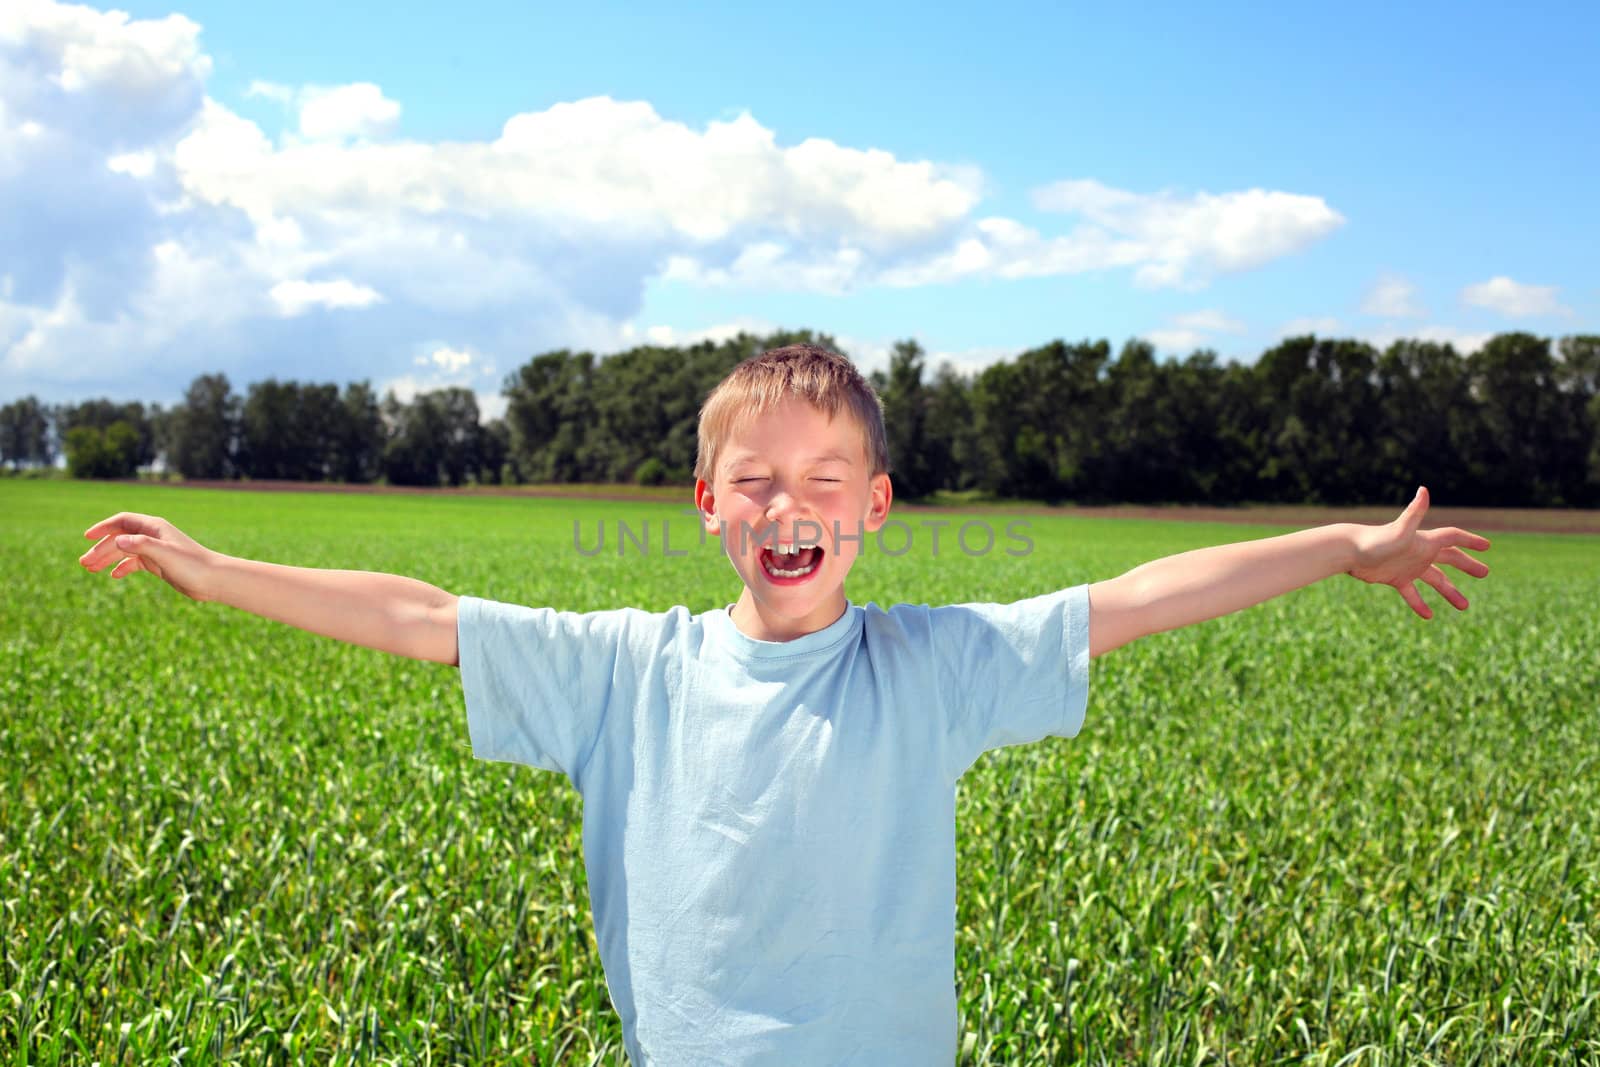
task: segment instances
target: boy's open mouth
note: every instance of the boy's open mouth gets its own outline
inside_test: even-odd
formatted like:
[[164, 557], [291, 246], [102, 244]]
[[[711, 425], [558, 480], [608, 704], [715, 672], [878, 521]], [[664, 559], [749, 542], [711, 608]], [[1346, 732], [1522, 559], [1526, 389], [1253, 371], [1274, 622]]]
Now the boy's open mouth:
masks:
[[784, 551], [790, 546], [764, 547], [760, 550], [760, 562], [765, 575], [776, 582], [794, 582], [802, 580], [811, 575], [821, 563], [824, 553], [820, 545], [800, 548], [790, 551]]

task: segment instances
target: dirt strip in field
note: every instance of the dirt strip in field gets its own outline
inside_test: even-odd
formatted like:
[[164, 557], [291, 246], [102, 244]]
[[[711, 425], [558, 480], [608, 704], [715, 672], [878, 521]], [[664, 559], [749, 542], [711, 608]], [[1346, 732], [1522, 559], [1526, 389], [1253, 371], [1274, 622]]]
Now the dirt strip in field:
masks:
[[[1302, 527], [1334, 522], [1382, 523], [1393, 519], [1401, 508], [1294, 505], [1203, 506], [1077, 505], [1052, 506], [1034, 503], [991, 503], [929, 507], [896, 502], [896, 509], [966, 513], [1040, 513], [1089, 518], [1119, 518], [1212, 523], [1242, 523]], [[643, 488], [625, 485], [545, 485], [506, 487], [488, 486], [454, 489], [279, 481], [190, 480], [182, 482], [145, 483], [172, 487], [264, 492], [305, 492], [455, 496], [503, 496], [617, 502], [689, 502], [692, 492], [686, 487]], [[1452, 507], [1447, 505], [1431, 507], [1425, 527], [1455, 526], [1480, 532], [1506, 531], [1600, 535], [1600, 511], [1575, 509], [1527, 509]]]

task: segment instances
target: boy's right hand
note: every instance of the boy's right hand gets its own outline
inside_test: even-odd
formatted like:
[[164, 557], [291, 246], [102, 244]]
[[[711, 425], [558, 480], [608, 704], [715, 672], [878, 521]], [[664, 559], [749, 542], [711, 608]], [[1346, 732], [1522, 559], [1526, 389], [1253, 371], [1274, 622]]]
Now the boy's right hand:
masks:
[[182, 594], [197, 601], [207, 601], [213, 598], [206, 581], [218, 556], [163, 519], [143, 514], [122, 512], [98, 522], [85, 531], [84, 537], [98, 542], [80, 557], [80, 564], [94, 574], [115, 563], [111, 578], [120, 579], [142, 570], [162, 579]]

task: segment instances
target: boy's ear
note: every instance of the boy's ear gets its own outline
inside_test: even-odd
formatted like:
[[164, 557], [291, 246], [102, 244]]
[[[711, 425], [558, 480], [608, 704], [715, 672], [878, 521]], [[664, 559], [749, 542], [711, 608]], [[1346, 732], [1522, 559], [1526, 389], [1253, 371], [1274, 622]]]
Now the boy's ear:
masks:
[[695, 503], [706, 531], [713, 535], [720, 535], [720, 523], [715, 513], [715, 499], [709, 483], [702, 479], [697, 479], [695, 487]]
[[888, 517], [893, 496], [892, 485], [889, 475], [885, 472], [873, 476], [869, 483], [870, 500], [868, 513], [865, 526], [868, 530], [874, 532], [879, 530]]

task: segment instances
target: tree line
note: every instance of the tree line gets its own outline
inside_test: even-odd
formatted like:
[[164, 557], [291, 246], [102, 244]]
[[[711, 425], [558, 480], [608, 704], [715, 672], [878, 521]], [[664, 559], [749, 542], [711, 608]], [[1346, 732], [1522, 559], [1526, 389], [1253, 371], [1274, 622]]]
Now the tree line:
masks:
[[[1466, 505], [1586, 507], [1600, 505], [1600, 336], [1541, 337], [1507, 332], [1465, 357], [1447, 343], [1400, 339], [1381, 351], [1364, 341], [1307, 336], [1285, 339], [1252, 363], [1223, 362], [1206, 349], [1181, 360], [1158, 360], [1148, 342], [1054, 341], [967, 375], [946, 364], [930, 372], [925, 353], [914, 340], [895, 344], [887, 371], [871, 375], [883, 400], [897, 494], [914, 499], [945, 490], [1054, 501], [1179, 503], [1292, 502], [1338, 504], [1391, 503], [1426, 482], [1439, 498]], [[366, 381], [339, 386], [268, 379], [237, 394], [223, 374], [201, 375], [172, 408], [101, 399], [50, 407], [29, 396], [0, 408], [0, 458], [17, 467], [51, 464], [59, 454], [78, 477], [126, 477], [160, 459], [184, 477], [274, 479], [423, 486], [538, 482], [684, 483], [692, 479], [698, 410], [706, 394], [739, 361], [767, 348], [803, 340], [838, 348], [826, 334], [787, 332], [681, 346], [642, 346], [604, 358], [564, 349], [537, 355], [504, 379], [505, 417], [484, 421], [472, 391], [458, 387], [381, 400]]]

